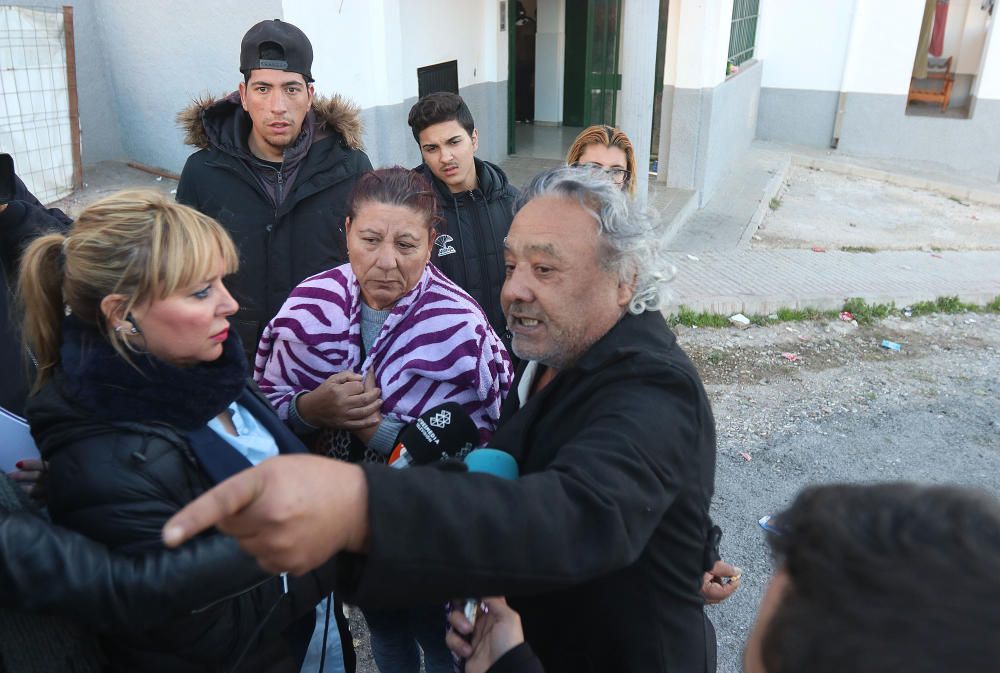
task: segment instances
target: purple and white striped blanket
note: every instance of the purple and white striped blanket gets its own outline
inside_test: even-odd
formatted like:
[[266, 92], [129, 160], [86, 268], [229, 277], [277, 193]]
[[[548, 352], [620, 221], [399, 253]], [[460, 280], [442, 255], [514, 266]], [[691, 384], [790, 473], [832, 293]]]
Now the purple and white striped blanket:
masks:
[[372, 367], [383, 398], [382, 413], [410, 423], [426, 410], [452, 400], [462, 405], [478, 427], [482, 443], [488, 441], [496, 427], [502, 400], [510, 388], [512, 378], [510, 357], [476, 301], [429, 263], [415, 287], [397, 302], [363, 361], [360, 325], [360, 286], [348, 263], [308, 278], [296, 287], [264, 331], [256, 354], [254, 378], [282, 418], [287, 418], [289, 402], [297, 392], [313, 390], [333, 374], [347, 369], [365, 376]]

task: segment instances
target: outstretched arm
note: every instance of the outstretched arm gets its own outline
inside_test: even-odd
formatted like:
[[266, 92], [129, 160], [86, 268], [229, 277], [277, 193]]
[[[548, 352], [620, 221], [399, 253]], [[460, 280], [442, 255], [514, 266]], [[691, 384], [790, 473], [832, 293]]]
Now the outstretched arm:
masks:
[[369, 530], [367, 481], [360, 466], [323, 457], [304, 455], [286, 455], [272, 458], [253, 468], [242, 471], [205, 493], [172, 517], [163, 527], [163, 539], [168, 547], [176, 547], [200, 532], [212, 526], [235, 538], [246, 551], [255, 556], [263, 567], [275, 572], [288, 571], [299, 576], [322, 564], [340, 550], [363, 552], [367, 550]]
[[202, 607], [208, 596], [223, 596], [239, 593], [267, 579], [269, 575], [246, 557], [232, 539], [220, 536], [205, 539], [195, 546], [134, 556], [113, 553], [106, 547], [78, 533], [51, 524], [40, 516], [29, 512], [0, 515], [0, 606], [60, 615], [78, 620], [98, 630], [133, 630], [151, 627]]

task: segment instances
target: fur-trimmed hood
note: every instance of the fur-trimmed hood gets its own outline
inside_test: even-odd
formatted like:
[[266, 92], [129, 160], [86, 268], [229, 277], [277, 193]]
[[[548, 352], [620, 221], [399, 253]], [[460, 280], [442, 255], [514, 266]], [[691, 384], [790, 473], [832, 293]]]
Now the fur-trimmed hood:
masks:
[[[225, 150], [230, 135], [226, 128], [232, 129], [234, 123], [240, 127], [245, 127], [246, 133], [241, 135], [245, 139], [249, 132], [249, 117], [242, 108], [238, 91], [222, 97], [206, 96], [195, 100], [177, 115], [177, 123], [185, 132], [185, 143], [201, 149], [215, 146]], [[331, 97], [315, 96], [312, 105], [312, 115], [315, 120], [317, 133], [321, 135], [332, 133], [339, 134], [348, 148], [363, 151], [363, 126], [358, 105], [343, 96], [337, 94]]]

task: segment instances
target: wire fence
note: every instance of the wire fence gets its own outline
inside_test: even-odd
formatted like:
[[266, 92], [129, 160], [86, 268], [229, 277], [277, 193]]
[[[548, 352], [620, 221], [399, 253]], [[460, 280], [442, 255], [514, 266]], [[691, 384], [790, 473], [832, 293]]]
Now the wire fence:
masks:
[[72, 193], [74, 180], [74, 142], [71, 118], [65, 25], [63, 9], [16, 6], [0, 6], [0, 151], [13, 155], [17, 174], [40, 201], [47, 204]]

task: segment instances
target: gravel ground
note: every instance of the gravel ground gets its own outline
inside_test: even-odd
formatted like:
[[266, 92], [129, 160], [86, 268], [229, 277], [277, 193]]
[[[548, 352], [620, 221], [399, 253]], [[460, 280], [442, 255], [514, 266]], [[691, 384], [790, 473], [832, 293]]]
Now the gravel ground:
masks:
[[[955, 482], [1000, 493], [1000, 315], [964, 314], [891, 319], [871, 327], [854, 327], [847, 323], [789, 323], [744, 331], [681, 329], [680, 340], [699, 366], [712, 399], [718, 428], [718, 461], [713, 515], [724, 530], [723, 557], [744, 569], [740, 591], [725, 604], [708, 608], [719, 635], [719, 673], [740, 672], [740, 655], [770, 571], [770, 558], [756, 519], [785, 507], [803, 486], [814, 483], [907, 480], [929, 483]], [[899, 354], [878, 347], [884, 337], [902, 344]], [[799, 356], [793, 363], [781, 355], [787, 352]]]
[[[922, 482], [956, 482], [1000, 493], [1000, 315], [961, 314], [889, 319], [868, 328], [838, 321], [790, 323], [746, 330], [678, 328], [680, 341], [700, 369], [713, 404], [718, 428], [718, 460], [713, 515], [724, 530], [723, 557], [744, 569], [742, 587], [726, 604], [707, 608], [719, 635], [719, 673], [739, 673], [742, 648], [771, 569], [770, 557], [756, 519], [785, 507], [804, 485], [821, 482], [910, 480]], [[360, 673], [375, 673], [362, 623], [354, 618]], [[898, 354], [878, 347], [884, 337], [902, 344]], [[795, 362], [784, 358], [783, 352], [797, 355]]]

